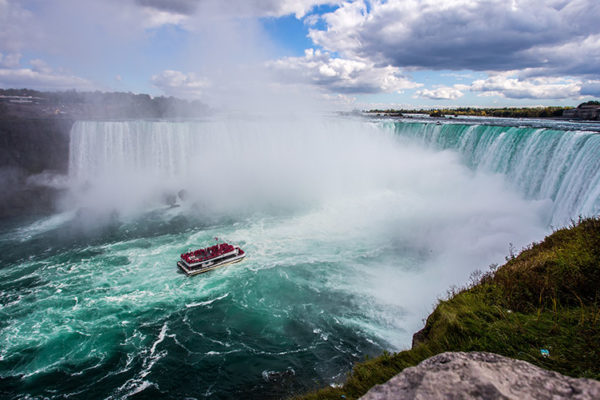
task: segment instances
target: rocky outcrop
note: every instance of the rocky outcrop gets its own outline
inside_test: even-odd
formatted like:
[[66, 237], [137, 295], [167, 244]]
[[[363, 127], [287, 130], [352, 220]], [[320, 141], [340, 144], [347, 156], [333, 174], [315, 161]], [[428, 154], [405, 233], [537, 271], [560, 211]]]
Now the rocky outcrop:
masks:
[[600, 399], [600, 382], [588, 379], [576, 379], [537, 367], [524, 361], [512, 359], [491, 353], [479, 352], [446, 352], [427, 359], [415, 367], [407, 368], [384, 384], [375, 386], [360, 399], [367, 400], [406, 399]]

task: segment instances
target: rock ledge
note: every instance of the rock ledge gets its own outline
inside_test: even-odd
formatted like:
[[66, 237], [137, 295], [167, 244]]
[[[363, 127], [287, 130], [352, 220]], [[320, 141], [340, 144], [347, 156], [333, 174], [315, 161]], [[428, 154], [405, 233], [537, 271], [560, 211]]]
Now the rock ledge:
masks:
[[375, 386], [360, 399], [367, 400], [396, 399], [523, 399], [527, 398], [544, 399], [600, 399], [600, 382], [589, 379], [579, 379], [568, 377], [552, 371], [545, 370], [524, 361], [512, 359], [491, 353], [479, 352], [446, 352], [427, 359], [415, 367], [407, 368], [384, 384]]

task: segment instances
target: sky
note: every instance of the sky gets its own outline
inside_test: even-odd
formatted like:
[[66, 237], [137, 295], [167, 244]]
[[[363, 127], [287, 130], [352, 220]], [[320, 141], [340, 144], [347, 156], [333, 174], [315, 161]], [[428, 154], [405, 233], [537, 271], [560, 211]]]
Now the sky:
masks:
[[574, 105], [600, 97], [600, 0], [357, 0], [353, 1], [313, 0], [0, 0], [0, 87], [48, 90], [85, 90], [120, 91], [198, 99], [210, 105], [237, 101], [241, 106], [255, 103], [265, 93], [303, 97], [305, 102], [325, 103], [340, 109], [446, 107], [466, 106], [489, 107], [550, 105]]

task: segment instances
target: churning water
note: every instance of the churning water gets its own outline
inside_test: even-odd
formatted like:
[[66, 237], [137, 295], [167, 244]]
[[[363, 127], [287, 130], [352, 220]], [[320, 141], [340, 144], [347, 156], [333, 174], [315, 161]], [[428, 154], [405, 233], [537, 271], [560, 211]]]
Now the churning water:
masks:
[[[405, 348], [436, 300], [450, 285], [465, 283], [471, 271], [503, 260], [511, 243], [518, 248], [544, 236], [550, 229], [580, 215], [600, 213], [600, 136], [594, 133], [551, 129], [326, 119], [287, 121], [268, 120], [167, 122], [163, 121], [77, 122], [72, 130], [69, 156], [71, 189], [61, 205], [65, 211], [42, 220], [5, 224], [0, 235], [0, 393], [9, 398], [36, 396], [54, 398], [277, 398], [341, 381], [353, 362], [382, 351]], [[211, 244], [215, 236], [240, 245], [249, 254], [244, 262], [192, 278], [180, 274], [174, 265], [182, 251]]]

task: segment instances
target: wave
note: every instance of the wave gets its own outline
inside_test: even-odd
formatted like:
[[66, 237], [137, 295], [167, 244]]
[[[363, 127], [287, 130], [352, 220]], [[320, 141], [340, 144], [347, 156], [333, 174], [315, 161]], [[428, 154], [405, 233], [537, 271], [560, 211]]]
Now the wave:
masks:
[[226, 293], [226, 294], [210, 300], [200, 302], [196, 302], [188, 304], [185, 305], [186, 308], [190, 308], [209, 305], [215, 302], [223, 299], [229, 296], [229, 293]]

